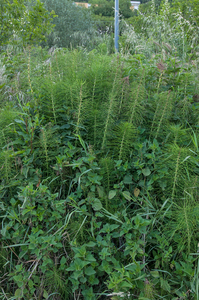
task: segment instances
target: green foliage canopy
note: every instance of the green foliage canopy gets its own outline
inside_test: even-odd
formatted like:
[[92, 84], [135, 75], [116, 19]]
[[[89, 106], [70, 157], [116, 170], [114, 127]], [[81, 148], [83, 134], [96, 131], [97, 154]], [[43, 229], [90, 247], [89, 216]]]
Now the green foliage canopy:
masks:
[[188, 19], [189, 20], [194, 24], [198, 26], [199, 26], [199, 1], [197, 0], [183, 0], [177, 1], [179, 0], [173, 0], [172, 3], [172, 11], [175, 12], [181, 11], [184, 18]]
[[4, 0], [0, 0], [0, 45], [9, 43], [12, 39], [12, 44], [20, 42], [21, 45], [34, 44], [46, 39], [45, 38], [45, 35], [51, 31], [53, 27], [51, 23], [52, 17], [54, 14], [49, 12], [45, 9], [43, 4], [38, 0], [34, 0], [31, 2], [26, 2], [23, 0], [16, 0], [12, 1]]
[[[106, 1], [108, 0], [92, 0], [91, 3], [93, 4], [91, 9], [95, 15], [99, 15], [109, 17], [114, 17], [114, 0]], [[133, 15], [133, 11], [130, 9], [131, 5], [131, 4], [130, 0], [120, 0], [119, 7], [119, 11], [121, 15], [125, 18], [128, 18], [132, 16]]]
[[73, 38], [73, 34], [79, 32], [84, 32], [90, 30], [93, 26], [90, 12], [88, 9], [76, 6], [72, 1], [64, 0], [55, 1], [51, 0], [45, 0], [44, 3], [45, 6], [48, 11], [54, 11], [58, 17], [54, 19], [55, 31], [49, 35], [48, 42], [48, 46], [52, 46], [55, 44], [60, 47], [69, 47], [72, 43]]

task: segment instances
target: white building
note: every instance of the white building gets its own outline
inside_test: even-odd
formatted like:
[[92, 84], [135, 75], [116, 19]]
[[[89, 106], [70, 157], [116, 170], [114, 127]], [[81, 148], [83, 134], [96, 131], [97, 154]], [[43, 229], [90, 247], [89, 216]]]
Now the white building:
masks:
[[131, 1], [131, 9], [134, 9], [132, 10], [136, 9], [137, 10], [140, 4], [140, 1]]

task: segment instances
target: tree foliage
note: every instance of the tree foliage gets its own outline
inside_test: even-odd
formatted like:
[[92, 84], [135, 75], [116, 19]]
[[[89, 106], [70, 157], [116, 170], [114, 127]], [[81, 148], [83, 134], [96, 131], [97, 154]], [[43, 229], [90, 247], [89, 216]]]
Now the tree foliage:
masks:
[[22, 45], [30, 44], [34, 44], [46, 39], [45, 38], [45, 35], [51, 31], [53, 27], [51, 23], [52, 18], [54, 14], [49, 12], [45, 9], [43, 4], [38, 0], [34, 0], [30, 2], [26, 2], [23, 0], [17, 0], [11, 1], [5, 0], [1, 0], [0, 5], [0, 45], [9, 43], [10, 42], [15, 43], [19, 43]]
[[55, 44], [60, 47], [68, 47], [72, 44], [73, 38], [73, 34], [79, 32], [83, 32], [87, 31], [91, 29], [93, 24], [92, 23], [91, 15], [89, 10], [75, 5], [75, 3], [69, 0], [44, 0], [44, 4], [46, 8], [49, 12], [53, 10], [58, 17], [53, 19], [53, 23], [55, 26], [54, 32], [49, 35], [48, 40], [48, 45], [51, 46]]
[[[92, 0], [91, 3], [92, 3], [92, 7], [91, 8], [94, 14], [108, 17], [114, 17], [114, 8], [115, 4], [114, 0], [106, 1], [108, 0]], [[127, 18], [131, 17], [133, 14], [133, 13], [131, 9], [130, 10], [131, 4], [130, 0], [120, 0], [119, 7], [119, 11], [122, 17]]]
[[172, 3], [172, 10], [173, 12], [177, 12], [181, 11], [183, 16], [184, 17], [192, 22], [192, 23], [197, 25], [198, 27], [199, 25], [199, 1], [197, 0], [173, 0]]

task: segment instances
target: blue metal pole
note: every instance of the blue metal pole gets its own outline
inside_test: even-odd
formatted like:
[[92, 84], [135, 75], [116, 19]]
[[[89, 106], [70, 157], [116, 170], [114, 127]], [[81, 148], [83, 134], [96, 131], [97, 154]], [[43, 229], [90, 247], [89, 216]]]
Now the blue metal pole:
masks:
[[119, 39], [119, 0], [115, 0], [115, 51], [118, 52], [119, 52], [119, 47], [118, 43]]

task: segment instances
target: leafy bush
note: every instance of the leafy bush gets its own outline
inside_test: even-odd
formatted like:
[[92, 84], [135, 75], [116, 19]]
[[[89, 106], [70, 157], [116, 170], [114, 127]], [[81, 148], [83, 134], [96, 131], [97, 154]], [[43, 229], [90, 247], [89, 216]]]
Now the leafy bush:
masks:
[[10, 43], [20, 45], [20, 48], [30, 44], [34, 44], [40, 41], [45, 40], [45, 35], [51, 31], [53, 27], [51, 23], [53, 12], [51, 14], [44, 8], [43, 4], [39, 0], [30, 2], [32, 3], [27, 3], [24, 1], [18, 1], [10, 2], [5, 0], [1, 0], [0, 7], [1, 5], [0, 18], [1, 25], [0, 34], [0, 46]]

